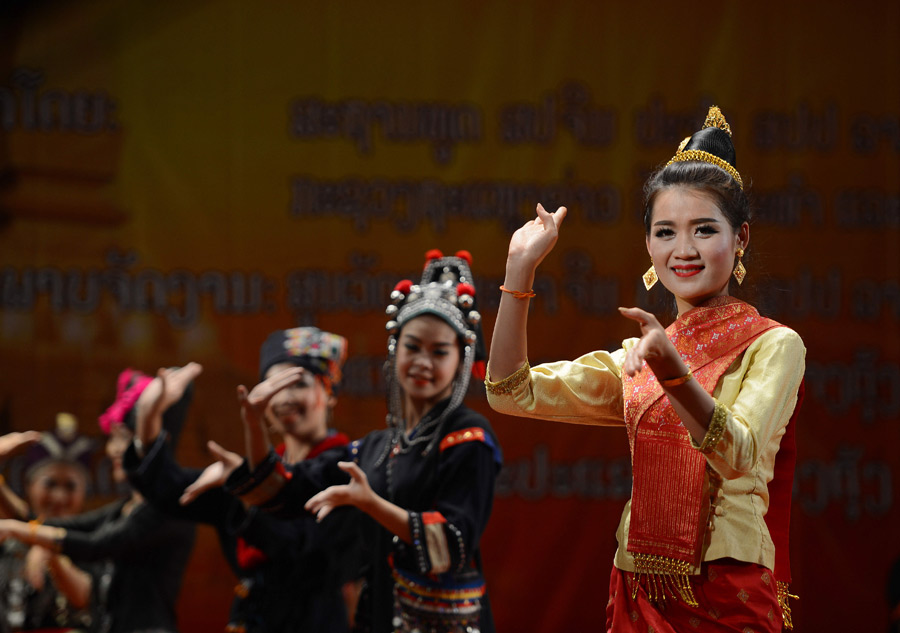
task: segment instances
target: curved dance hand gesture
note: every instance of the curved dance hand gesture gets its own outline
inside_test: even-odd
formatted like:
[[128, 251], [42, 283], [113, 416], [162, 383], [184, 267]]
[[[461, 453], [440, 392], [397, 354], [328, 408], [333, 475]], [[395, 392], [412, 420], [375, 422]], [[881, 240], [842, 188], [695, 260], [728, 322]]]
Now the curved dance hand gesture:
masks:
[[251, 469], [265, 459], [266, 455], [272, 444], [269, 435], [270, 429], [266, 419], [266, 411], [271, 400], [278, 392], [290, 386], [299, 380], [305, 371], [302, 367], [290, 367], [277, 372], [260, 382], [249, 393], [245, 385], [240, 385], [237, 390], [245, 432], [246, 454]]
[[240, 466], [243, 461], [243, 457], [236, 453], [226, 450], [214, 441], [209, 441], [206, 446], [216, 461], [206, 467], [195, 481], [185, 489], [179, 500], [182, 506], [192, 502], [203, 493], [210, 489], [222, 487], [232, 472]]
[[527, 222], [514, 233], [510, 241], [508, 253], [508, 263], [513, 263], [533, 271], [553, 248], [558, 238], [558, 231], [567, 213], [566, 207], [561, 207], [554, 213], [547, 212], [542, 205], [538, 204], [536, 208], [537, 217]]
[[140, 395], [135, 409], [136, 413], [136, 433], [138, 438], [145, 446], [153, 442], [158, 436], [162, 428], [162, 414], [180, 400], [191, 382], [202, 373], [203, 369], [201, 365], [195, 362], [189, 362], [185, 366], [177, 368], [162, 368], [158, 370], [157, 376]]
[[622, 371], [632, 377], [641, 371], [645, 361], [659, 380], [664, 380], [687, 374], [687, 367], [672, 343], [667, 336], [664, 329], [654, 315], [639, 308], [619, 308], [621, 314], [627, 318], [635, 321], [640, 325], [641, 335], [639, 342], [628, 351]]
[[[266, 419], [266, 411], [271, 398], [281, 390], [295, 383], [301, 376], [305, 370], [299, 367], [291, 367], [276, 373], [257, 385], [250, 391], [243, 385], [237, 386], [237, 394], [244, 430], [248, 465], [251, 469], [265, 458], [270, 447], [269, 428]], [[209, 465], [193, 483], [186, 488], [180, 499], [180, 504], [185, 505], [192, 502], [204, 492], [210, 489], [223, 486], [233, 471], [240, 466], [244, 459], [241, 455], [227, 450], [212, 440], [206, 446], [216, 461]]]
[[37, 431], [28, 431], [24, 432], [13, 432], [0, 436], [0, 460], [14, 454], [18, 451], [41, 440], [41, 433]]
[[322, 521], [334, 508], [346, 505], [351, 505], [366, 511], [369, 506], [377, 499], [369, 484], [367, 476], [355, 462], [339, 462], [337, 466], [350, 475], [351, 479], [349, 484], [332, 486], [318, 493], [309, 499], [304, 506], [306, 510], [315, 514], [318, 522]]
[[514, 233], [510, 240], [503, 289], [500, 305], [492, 339], [489, 364], [489, 372], [493, 379], [502, 378], [511, 374], [522, 366], [527, 358], [526, 327], [529, 302], [521, 300], [533, 295], [529, 294], [533, 286], [536, 268], [551, 251], [558, 240], [559, 229], [567, 214], [567, 208], [561, 207], [554, 213], [549, 213], [539, 203], [536, 208], [537, 217], [527, 222]]
[[[660, 382], [685, 376], [688, 372], [688, 367], [654, 315], [638, 308], [619, 308], [622, 315], [639, 323], [641, 330], [641, 337], [638, 343], [628, 351], [622, 370], [632, 377], [641, 371], [645, 361]], [[696, 380], [683, 380], [664, 388], [671, 403], [686, 429], [698, 444], [702, 444], [715, 406], [715, 401]]]

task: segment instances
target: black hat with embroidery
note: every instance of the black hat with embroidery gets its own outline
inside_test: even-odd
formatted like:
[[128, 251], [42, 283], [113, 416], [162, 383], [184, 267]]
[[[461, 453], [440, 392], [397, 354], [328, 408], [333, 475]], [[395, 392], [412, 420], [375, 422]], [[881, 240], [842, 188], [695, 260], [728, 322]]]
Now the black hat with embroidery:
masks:
[[338, 390], [342, 377], [342, 368], [347, 356], [348, 344], [344, 337], [312, 327], [298, 327], [290, 329], [275, 331], [268, 336], [260, 349], [259, 378], [261, 382], [270, 368], [279, 363], [288, 363], [301, 367], [322, 378], [326, 386], [335, 394]]

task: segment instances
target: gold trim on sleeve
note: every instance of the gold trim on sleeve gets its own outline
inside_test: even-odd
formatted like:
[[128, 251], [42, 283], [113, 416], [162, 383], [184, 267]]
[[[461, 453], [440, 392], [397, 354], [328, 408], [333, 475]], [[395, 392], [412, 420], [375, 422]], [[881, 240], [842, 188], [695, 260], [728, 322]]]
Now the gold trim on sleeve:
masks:
[[709, 454], [714, 450], [721, 440], [724, 434], [728, 411], [724, 405], [716, 401], [715, 406], [710, 423], [703, 441], [699, 448], [702, 453]]
[[484, 383], [487, 391], [494, 395], [507, 395], [511, 394], [530, 377], [530, 364], [526, 358], [524, 365], [512, 374], [499, 381], [495, 382], [485, 379]]

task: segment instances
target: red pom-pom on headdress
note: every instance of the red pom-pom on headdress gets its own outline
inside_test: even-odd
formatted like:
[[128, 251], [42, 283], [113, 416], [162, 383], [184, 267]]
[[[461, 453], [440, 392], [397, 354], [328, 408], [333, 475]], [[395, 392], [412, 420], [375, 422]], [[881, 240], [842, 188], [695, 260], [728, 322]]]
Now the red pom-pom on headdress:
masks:
[[472, 256], [470, 252], [466, 250], [460, 250], [456, 252], [455, 256], [462, 259], [466, 260], [470, 267], [472, 264], [473, 260]]
[[438, 249], [432, 249], [427, 251], [425, 255], [426, 262], [436, 259], [439, 259], [443, 257], [442, 251]]
[[457, 297], [466, 294], [467, 294], [473, 297], [475, 296], [475, 288], [471, 284], [465, 283], [458, 284], [456, 289], [457, 293]]
[[412, 280], [404, 279], [397, 283], [394, 290], [402, 293], [407, 296], [410, 291], [412, 286]]

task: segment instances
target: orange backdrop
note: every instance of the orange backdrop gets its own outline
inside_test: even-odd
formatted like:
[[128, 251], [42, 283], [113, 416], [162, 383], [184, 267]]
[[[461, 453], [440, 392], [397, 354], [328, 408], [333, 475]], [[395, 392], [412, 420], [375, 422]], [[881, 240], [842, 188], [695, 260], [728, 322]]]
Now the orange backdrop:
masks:
[[[335, 425], [355, 437], [383, 423], [384, 304], [394, 281], [418, 271], [427, 248], [472, 251], [488, 337], [493, 326], [508, 237], [539, 202], [571, 208], [559, 245], [539, 272], [529, 342], [532, 361], [575, 357], [591, 349], [615, 347], [635, 330], [615, 313], [619, 304], [666, 308], [664, 295], [644, 292], [638, 277], [648, 267], [638, 205], [642, 180], [698, 125], [710, 103], [720, 104], [734, 130], [740, 165], [758, 208], [746, 265], [763, 311], [801, 332], [808, 349], [807, 397], [798, 428], [799, 461], [794, 494], [793, 558], [799, 629], [813, 631], [883, 630], [889, 617], [884, 595], [889, 567], [900, 555], [900, 510], [895, 503], [900, 407], [900, 245], [900, 8], [893, 2], [742, 3], [444, 2], [283, 3], [242, 0], [33, 2], [4, 4], [0, 24], [0, 431], [48, 428], [57, 410], [75, 411], [87, 430], [112, 396], [116, 372], [128, 365], [146, 370], [196, 359], [205, 365], [179, 457], [192, 466], [205, 463], [204, 440], [240, 447], [233, 387], [254, 380], [259, 345], [270, 330], [311, 323], [349, 336], [351, 355]], [[507, 459], [483, 549], [499, 631], [602, 630], [616, 523], [631, 486], [626, 439], [621, 431], [522, 421], [491, 414]], [[184, 631], [221, 631], [233, 584], [211, 532], [202, 532], [179, 610]], [[473, 405], [487, 412], [483, 394], [473, 389]]]

